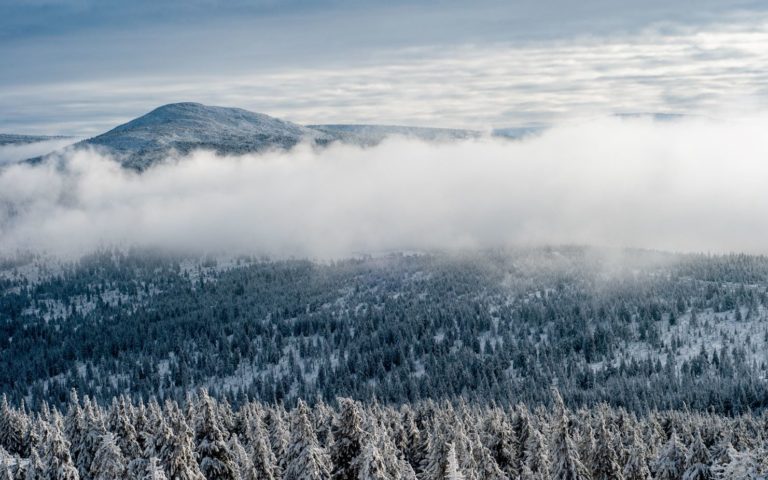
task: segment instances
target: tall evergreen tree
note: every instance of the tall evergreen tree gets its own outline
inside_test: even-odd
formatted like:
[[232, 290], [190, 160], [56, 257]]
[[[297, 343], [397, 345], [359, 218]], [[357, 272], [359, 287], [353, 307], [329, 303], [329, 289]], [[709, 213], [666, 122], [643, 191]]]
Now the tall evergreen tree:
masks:
[[619, 464], [617, 455], [613, 445], [613, 439], [607, 429], [605, 421], [605, 416], [600, 414], [600, 424], [596, 441], [596, 449], [593, 461], [593, 480], [623, 480], [622, 468]]
[[457, 458], [455, 445], [451, 442], [447, 448], [447, 453], [444, 462], [445, 463], [444, 470], [444, 480], [465, 480], [465, 478], [459, 467]]
[[42, 462], [44, 466], [45, 478], [49, 480], [79, 480], [80, 478], [78, 471], [74, 464], [70, 455], [69, 443], [64, 438], [60, 430], [55, 425], [51, 425], [46, 430], [44, 438], [44, 454]]
[[690, 448], [686, 460], [686, 470], [683, 476], [683, 480], [713, 480], [713, 475], [710, 466], [710, 454], [701, 437], [701, 433], [697, 431], [693, 443]]
[[532, 428], [529, 435], [525, 448], [525, 459], [520, 476], [521, 480], [549, 480], [550, 476], [550, 461], [548, 448], [544, 436], [538, 429]]
[[237, 478], [240, 480], [260, 480], [263, 478], [258, 475], [255, 469], [252, 459], [240, 442], [237, 435], [232, 434], [227, 444], [228, 449], [231, 453], [235, 461], [237, 468]]
[[269, 440], [267, 432], [259, 416], [254, 416], [250, 421], [248, 427], [249, 448], [252, 461], [257, 477], [263, 480], [276, 480], [282, 475], [276, 458], [269, 444]]
[[633, 438], [631, 446], [629, 450], [629, 456], [623, 470], [624, 480], [651, 480], [651, 475], [648, 467], [647, 460], [646, 448], [636, 429], [633, 429]]
[[357, 472], [356, 480], [393, 480], [387, 471], [387, 467], [374, 441], [370, 440], [365, 443], [362, 454], [357, 456], [354, 461]]
[[359, 407], [354, 400], [346, 398], [338, 398], [340, 412], [337, 421], [332, 428], [332, 434], [334, 442], [330, 449], [330, 457], [333, 465], [332, 476], [333, 480], [352, 480], [357, 479], [361, 463], [356, 460], [362, 455], [364, 434], [362, 426], [363, 420]]
[[194, 435], [180, 412], [175, 412], [166, 424], [164, 421], [161, 425], [162, 431], [158, 433], [156, 440], [159, 449], [158, 453], [166, 470], [167, 478], [174, 480], [206, 480], [195, 458], [194, 447]]
[[300, 400], [292, 415], [291, 432], [291, 438], [287, 453], [288, 463], [284, 475], [284, 480], [327, 480], [330, 476], [330, 460], [325, 452], [318, 444], [310, 419], [309, 410], [304, 402]]
[[218, 424], [218, 418], [214, 402], [204, 389], [200, 395], [200, 403], [197, 422], [197, 453], [201, 471], [207, 480], [237, 480], [237, 465], [232, 454], [228, 449], [222, 432]]
[[102, 440], [100, 445], [96, 452], [90, 467], [90, 478], [94, 480], [111, 480], [125, 477], [127, 470], [126, 460], [122, 454], [112, 433], [107, 433], [102, 436]]
[[553, 463], [552, 472], [552, 480], [591, 480], [590, 474], [579, 458], [579, 454], [570, 432], [570, 423], [567, 411], [559, 392], [553, 388], [553, 393], [555, 404], [555, 414], [552, 437], [552, 459]]
[[145, 470], [144, 474], [141, 478], [141, 480], [167, 480], [167, 476], [159, 463], [159, 459], [153, 456], [147, 461]]
[[662, 449], [654, 463], [654, 472], [656, 480], [681, 480], [683, 474], [685, 470], [686, 453], [683, 447], [678, 440], [677, 433], [673, 431], [668, 441]]

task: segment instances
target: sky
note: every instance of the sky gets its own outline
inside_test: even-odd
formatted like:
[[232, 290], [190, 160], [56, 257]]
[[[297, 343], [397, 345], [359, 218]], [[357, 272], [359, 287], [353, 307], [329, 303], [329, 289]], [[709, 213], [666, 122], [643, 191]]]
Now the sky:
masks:
[[671, 113], [710, 117], [729, 116], [766, 107], [768, 92], [768, 3], [748, 0], [649, 0], [451, 1], [289, 0], [225, 1], [0, 0], [0, 132], [92, 136], [168, 102], [189, 101], [245, 108], [302, 123], [376, 123], [471, 128], [478, 129], [558, 124], [610, 114]]

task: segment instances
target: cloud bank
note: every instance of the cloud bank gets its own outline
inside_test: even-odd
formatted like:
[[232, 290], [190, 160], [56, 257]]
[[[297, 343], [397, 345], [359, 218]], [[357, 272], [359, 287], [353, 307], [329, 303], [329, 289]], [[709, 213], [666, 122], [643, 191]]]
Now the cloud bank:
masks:
[[62, 148], [73, 143], [74, 139], [52, 139], [43, 141], [25, 144], [16, 144], [0, 145], [0, 166], [22, 161], [30, 158], [46, 154]]
[[13, 165], [0, 172], [0, 249], [37, 248], [56, 253], [75, 253], [110, 244], [235, 251], [276, 256], [339, 257], [357, 253], [407, 249], [441, 249], [487, 247], [515, 244], [571, 243], [654, 248], [681, 251], [741, 251], [768, 254], [768, 161], [767, 116], [723, 123], [698, 118], [662, 123], [643, 119], [605, 119], [553, 128], [540, 136], [517, 142], [486, 139], [439, 145], [394, 138], [370, 149], [340, 145], [316, 152], [306, 145], [290, 151], [231, 158], [200, 151], [177, 163], [158, 166], [140, 175], [122, 170], [115, 162], [93, 151], [69, 152], [65, 167]]
[[[618, 113], [661, 112], [712, 115], [724, 109], [768, 108], [768, 13], [744, 16], [718, 16], [722, 23], [698, 26], [661, 24], [630, 33], [572, 36], [515, 42], [505, 38], [447, 46], [439, 43], [406, 47], [395, 44], [372, 53], [356, 32], [344, 43], [364, 46], [363, 58], [349, 54], [345, 48], [333, 48], [324, 40], [309, 43], [343, 55], [334, 61], [306, 61], [291, 55], [279, 55], [282, 63], [266, 69], [263, 57], [233, 59], [221, 53], [266, 48], [278, 51], [286, 43], [269, 36], [263, 41], [238, 38], [235, 45], [216, 45], [217, 35], [204, 28], [204, 44], [192, 48], [183, 35], [168, 43], [150, 35], [109, 42], [93, 38], [87, 43], [97, 49], [94, 66], [80, 65], [81, 54], [72, 59], [73, 48], [47, 40], [43, 51], [54, 58], [35, 59], [29, 67], [0, 71], [0, 112], [0, 131], [21, 131], [43, 134], [95, 135], [168, 102], [197, 101], [205, 104], [237, 106], [305, 124], [332, 123], [387, 123], [475, 129], [560, 123], [567, 120]], [[0, 58], [36, 58], [16, 45], [3, 46], [0, 41]], [[76, 79], [47, 74], [51, 65], [78, 71]], [[229, 66], [206, 63], [201, 52], [207, 50], [214, 59], [229, 60]], [[132, 65], [125, 60], [129, 53], [114, 48], [135, 50], [143, 62]], [[165, 73], [163, 65], [174, 66], [173, 59], [187, 66]], [[105, 64], [105, 44], [117, 65]], [[3, 74], [35, 77], [3, 81]], [[440, 29], [454, 36], [457, 31], [441, 25]], [[507, 32], [517, 31], [501, 21], [500, 26]], [[154, 55], [160, 56], [157, 63], [143, 63]], [[248, 32], [263, 31], [247, 22]], [[519, 12], [505, 3], [507, 14]], [[184, 55], [192, 55], [195, 59], [180, 62]], [[33, 73], [36, 64], [47, 71]], [[396, 17], [400, 24], [409, 14]]]

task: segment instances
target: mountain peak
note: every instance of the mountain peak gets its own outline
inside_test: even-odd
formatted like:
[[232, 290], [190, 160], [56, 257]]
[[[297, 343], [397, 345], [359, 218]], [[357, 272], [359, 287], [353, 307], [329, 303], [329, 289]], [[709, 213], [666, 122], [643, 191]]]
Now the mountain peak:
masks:
[[330, 141], [328, 134], [263, 114], [237, 108], [210, 106], [192, 102], [181, 102], [160, 106], [144, 115], [119, 126], [105, 133], [87, 140], [83, 144], [104, 148], [117, 157], [125, 167], [142, 170], [168, 157], [184, 155], [194, 150], [203, 149], [212, 150], [219, 154], [240, 154], [278, 148], [289, 148], [303, 141], [318, 142]]

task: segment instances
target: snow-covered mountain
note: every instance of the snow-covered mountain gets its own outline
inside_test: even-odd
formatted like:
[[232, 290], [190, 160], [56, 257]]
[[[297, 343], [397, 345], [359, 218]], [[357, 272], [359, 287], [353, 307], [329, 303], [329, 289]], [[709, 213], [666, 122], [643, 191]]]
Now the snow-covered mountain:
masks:
[[218, 107], [186, 102], [165, 105], [157, 108], [149, 113], [95, 137], [85, 140], [79, 144], [103, 148], [115, 155], [125, 167], [142, 170], [169, 156], [183, 155], [197, 149], [209, 149], [221, 154], [240, 154], [276, 148], [290, 148], [303, 141], [324, 144], [334, 140], [333, 136], [267, 115], [236, 108]]
[[[127, 168], [143, 170], [167, 158], [180, 157], [198, 149], [212, 150], [219, 154], [243, 154], [275, 149], [289, 149], [300, 143], [305, 142], [318, 146], [324, 146], [334, 142], [341, 142], [364, 146], [376, 145], [388, 137], [397, 136], [434, 142], [455, 141], [482, 137], [483, 133], [475, 130], [379, 125], [336, 124], [303, 126], [263, 114], [235, 108], [202, 105], [198, 103], [185, 102], [165, 105], [100, 135], [79, 142], [73, 148], [96, 147], [112, 155]], [[519, 138], [530, 133], [529, 129], [495, 130], [492, 135], [507, 138]], [[29, 161], [36, 163], [44, 160], [48, 157], [37, 157]]]

